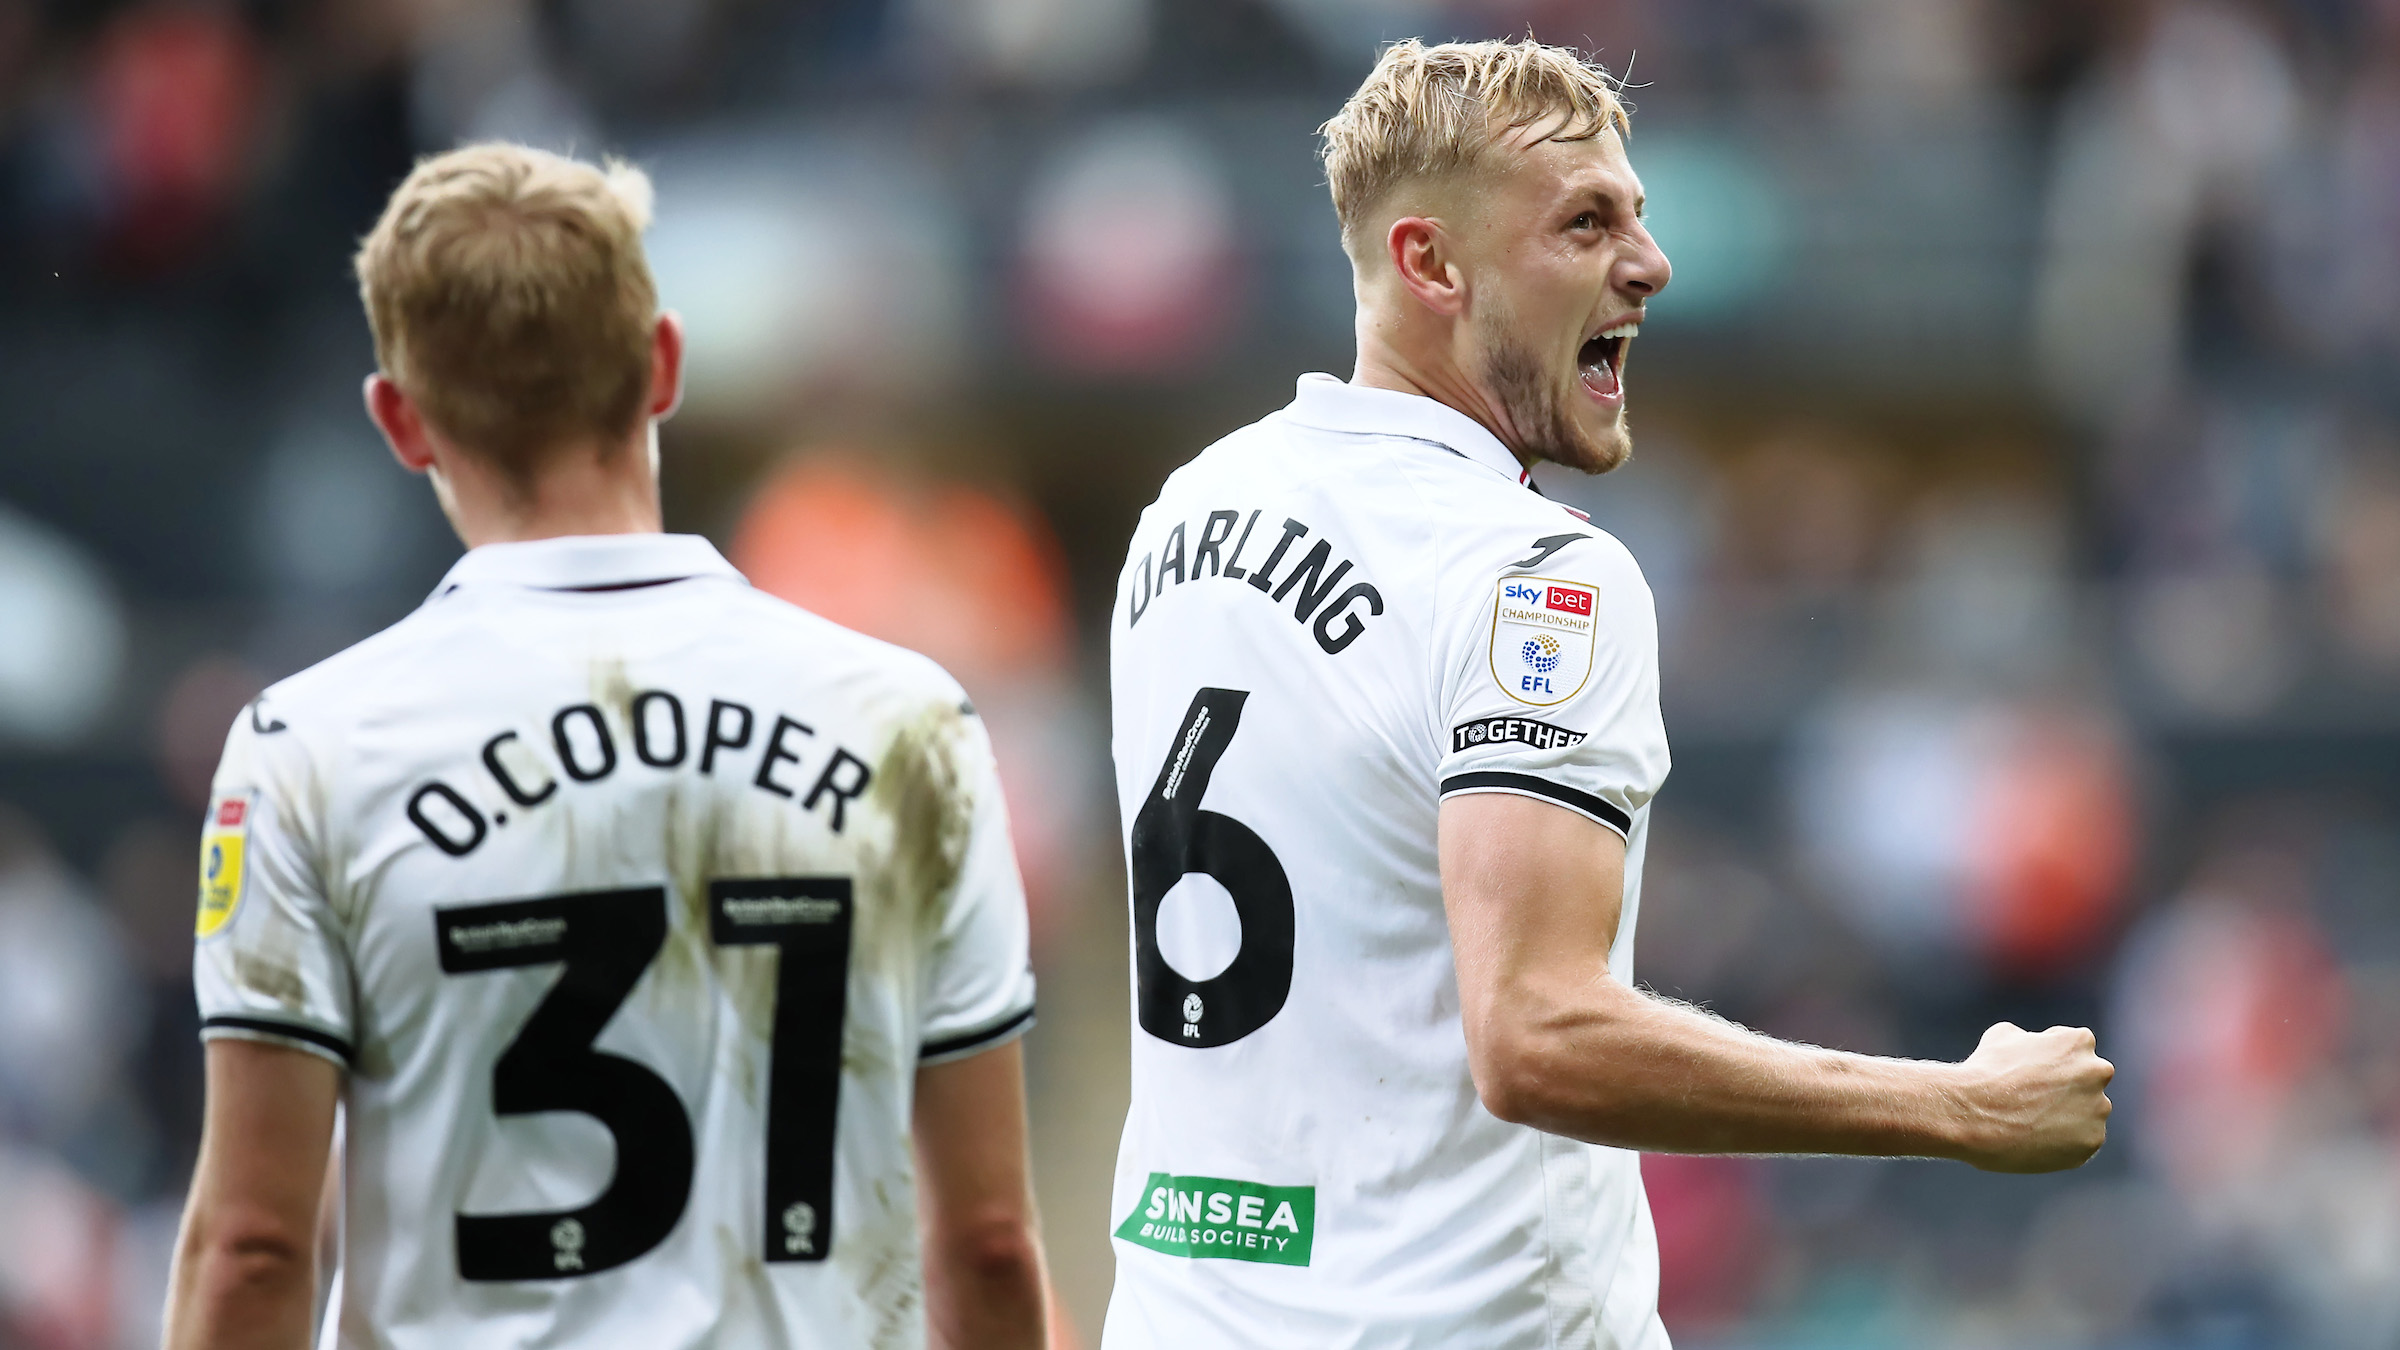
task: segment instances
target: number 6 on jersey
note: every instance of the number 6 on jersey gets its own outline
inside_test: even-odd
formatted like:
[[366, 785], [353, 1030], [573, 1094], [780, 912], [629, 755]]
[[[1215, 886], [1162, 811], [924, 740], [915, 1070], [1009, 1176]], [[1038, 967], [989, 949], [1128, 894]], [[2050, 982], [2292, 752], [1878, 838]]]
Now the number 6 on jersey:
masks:
[[[1173, 1044], [1204, 1049], [1236, 1042], [1263, 1027], [1280, 1012], [1288, 996], [1293, 972], [1294, 902], [1287, 875], [1272, 849], [1249, 826], [1200, 805], [1238, 727], [1248, 692], [1203, 687], [1196, 694], [1170, 746], [1168, 756], [1134, 821], [1130, 841], [1138, 1019], [1145, 1032]], [[1241, 922], [1240, 948], [1229, 966], [1210, 980], [1193, 981], [1168, 963], [1158, 945], [1159, 910], [1166, 896], [1186, 875], [1209, 875], [1228, 891]]]

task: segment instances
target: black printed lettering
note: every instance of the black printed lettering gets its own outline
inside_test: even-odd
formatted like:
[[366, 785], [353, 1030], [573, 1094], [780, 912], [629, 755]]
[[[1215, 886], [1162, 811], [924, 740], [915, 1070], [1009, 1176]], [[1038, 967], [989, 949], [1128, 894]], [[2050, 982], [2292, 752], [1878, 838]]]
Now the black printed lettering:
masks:
[[[1337, 600], [1320, 613], [1313, 630], [1319, 646], [1329, 654], [1338, 654], [1358, 638], [1364, 628], [1364, 622], [1358, 615], [1346, 612], [1354, 600], [1366, 600], [1368, 617], [1379, 616], [1384, 610], [1384, 604], [1378, 590], [1371, 584], [1362, 582], [1352, 586]], [[1345, 626], [1338, 635], [1333, 631], [1333, 622], [1338, 616]]]
[[1194, 550], [1191, 565], [1191, 577], [1198, 580], [1203, 562], [1207, 564], [1211, 575], [1219, 575], [1224, 570], [1219, 548], [1228, 539], [1239, 516], [1236, 511], [1221, 510], [1210, 512], [1203, 524], [1203, 530]]
[[[843, 830], [846, 803], [862, 795], [871, 780], [871, 773], [866, 763], [844, 749], [836, 748], [831, 759], [802, 802], [803, 809], [813, 810], [822, 796], [830, 795], [833, 799], [830, 828], [838, 834]], [[846, 765], [853, 772], [846, 784], [839, 776]]]
[[511, 800], [520, 807], [532, 807], [546, 801], [558, 791], [558, 784], [555, 779], [546, 780], [538, 791], [527, 792], [504, 767], [499, 756], [499, 748], [507, 742], [518, 739], [518, 733], [512, 729], [493, 737], [483, 747], [481, 757], [487, 770]]
[[1479, 745], [1512, 743], [1523, 744], [1538, 750], [1572, 747], [1586, 739], [1586, 733], [1527, 718], [1494, 717], [1474, 720], [1454, 727], [1451, 746], [1453, 754]]
[[1330, 542], [1320, 539], [1304, 556], [1273, 594], [1272, 598], [1280, 604], [1297, 586], [1300, 598], [1295, 607], [1295, 617], [1305, 623], [1321, 602], [1330, 595], [1354, 565], [1346, 559], [1328, 575], [1321, 575], [1331, 556]]
[[1244, 526], [1240, 537], [1236, 542], [1222, 574], [1227, 578], [1237, 580], [1247, 575], [1247, 571], [1237, 565], [1240, 556], [1260, 515], [1261, 510], [1253, 510]]
[[[738, 750], [746, 747], [750, 742], [755, 720], [752, 710], [742, 704], [721, 700], [712, 700], [704, 734], [704, 743], [699, 765], [702, 774], [711, 774], [716, 753], [721, 748]], [[730, 738], [721, 732], [721, 719], [728, 713], [739, 713], [741, 730]]]
[[[674, 694], [660, 690], [653, 690], [637, 695], [630, 704], [629, 717], [636, 756], [645, 764], [657, 768], [674, 768], [682, 763], [688, 750], [686, 725], [682, 703]], [[656, 753], [649, 732], [649, 708], [654, 704], [663, 704], [667, 710], [669, 722], [673, 733], [672, 752], [664, 755]]]
[[1164, 545], [1160, 548], [1157, 572], [1157, 590], [1163, 594], [1169, 572], [1173, 573], [1176, 582], [1179, 586], [1185, 579], [1185, 552], [1186, 536], [1184, 523], [1178, 522], [1171, 530]]
[[1138, 622], [1147, 608], [1151, 598], [1152, 562], [1150, 555], [1145, 554], [1141, 561], [1137, 581], [1129, 598], [1129, 628]]
[[777, 764], [783, 762], [797, 763], [799, 756], [783, 747], [787, 732], [796, 730], [805, 735], [814, 736], [813, 728], [779, 714], [762, 754], [762, 759], [754, 778], [755, 785], [779, 796], [789, 798], [793, 796], [793, 790], [774, 781], [772, 775]]
[[[570, 777], [580, 782], [591, 782], [607, 776], [616, 767], [617, 757], [613, 739], [599, 708], [590, 704], [575, 704], [561, 710], [552, 719], [553, 740], [562, 766]], [[588, 722], [595, 736], [600, 763], [597, 768], [588, 770], [579, 762], [567, 729], [569, 718], [580, 713]]]
[[1309, 532], [1308, 527], [1294, 519], [1287, 518], [1283, 523], [1283, 534], [1271, 552], [1266, 562], [1250, 579], [1250, 584], [1262, 592], [1269, 591], [1272, 571], [1285, 555], [1292, 542]]
[[[440, 780], [434, 780], [419, 787], [410, 797], [406, 807], [406, 815], [434, 845], [452, 857], [463, 857], [478, 847], [489, 831], [482, 814], [463, 796]], [[428, 797], [437, 797], [448, 804], [463, 820], [470, 831], [463, 840], [456, 838], [436, 824], [425, 808]]]

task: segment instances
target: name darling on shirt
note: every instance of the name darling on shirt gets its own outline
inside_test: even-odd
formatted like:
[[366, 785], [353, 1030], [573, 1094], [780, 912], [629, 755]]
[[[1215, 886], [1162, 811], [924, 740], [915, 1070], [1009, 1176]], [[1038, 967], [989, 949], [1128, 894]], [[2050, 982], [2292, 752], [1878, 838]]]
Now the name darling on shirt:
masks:
[[1335, 565], [1330, 541], [1320, 537], [1277, 582], [1274, 575], [1294, 543], [1312, 533], [1306, 524], [1288, 517], [1263, 564], [1248, 569], [1241, 563], [1263, 511], [1255, 508], [1245, 516], [1238, 510], [1210, 510], [1194, 535], [1184, 521], [1175, 522], [1158, 549], [1140, 556], [1127, 609], [1129, 628], [1139, 623], [1151, 603], [1173, 582], [1177, 586], [1206, 579], [1243, 581], [1278, 604], [1295, 595], [1294, 620], [1310, 627], [1317, 644], [1330, 655], [1342, 652], [1365, 631], [1366, 621], [1384, 613], [1384, 600], [1375, 585], [1361, 580], [1334, 594], [1355, 564], [1346, 558]]

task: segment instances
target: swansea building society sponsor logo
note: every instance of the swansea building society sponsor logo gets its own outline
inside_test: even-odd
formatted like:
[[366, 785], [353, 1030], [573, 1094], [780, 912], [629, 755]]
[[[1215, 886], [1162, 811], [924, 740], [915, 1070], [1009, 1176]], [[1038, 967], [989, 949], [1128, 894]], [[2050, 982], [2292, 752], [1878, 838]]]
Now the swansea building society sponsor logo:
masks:
[[1114, 1236], [1164, 1254], [1194, 1259], [1226, 1259], [1299, 1266], [1309, 1265], [1313, 1246], [1314, 1186], [1278, 1186], [1199, 1176], [1180, 1176], [1154, 1172], [1149, 1176], [1135, 1209], [1118, 1227]]
[[1491, 717], [1460, 724], [1453, 728], [1452, 752], [1457, 753], [1477, 746], [1507, 743], [1523, 744], [1536, 749], [1568, 748], [1583, 741], [1587, 734], [1528, 718]]

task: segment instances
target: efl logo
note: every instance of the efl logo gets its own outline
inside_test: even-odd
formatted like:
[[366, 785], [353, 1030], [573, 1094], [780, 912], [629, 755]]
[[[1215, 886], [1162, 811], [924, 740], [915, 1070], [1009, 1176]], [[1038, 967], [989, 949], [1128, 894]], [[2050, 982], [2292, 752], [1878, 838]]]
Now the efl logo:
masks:
[[1548, 609], [1586, 616], [1593, 615], [1594, 594], [1589, 591], [1551, 585], [1548, 589], [1546, 604]]
[[215, 822], [218, 828], [236, 828], [242, 826], [247, 804], [244, 799], [229, 799], [220, 803]]

